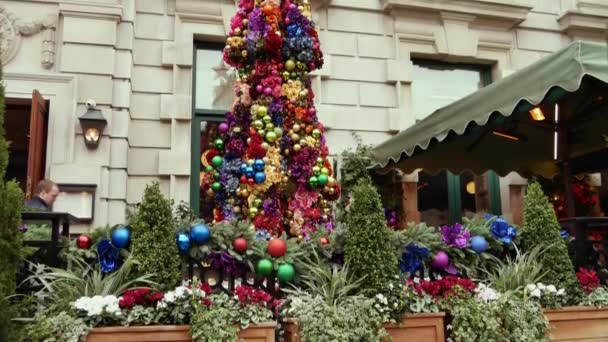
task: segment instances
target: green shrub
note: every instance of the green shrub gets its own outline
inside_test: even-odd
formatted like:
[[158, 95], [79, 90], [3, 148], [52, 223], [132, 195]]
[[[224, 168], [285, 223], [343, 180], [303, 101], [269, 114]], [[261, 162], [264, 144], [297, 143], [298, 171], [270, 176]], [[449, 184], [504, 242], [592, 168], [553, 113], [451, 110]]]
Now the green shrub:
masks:
[[139, 270], [145, 274], [156, 274], [154, 279], [161, 287], [169, 289], [178, 285], [181, 279], [181, 273], [180, 269], [181, 261], [176, 245], [175, 239], [176, 233], [173, 218], [171, 201], [163, 196], [157, 181], [145, 188], [142, 201], [138, 207], [132, 225], [132, 252], [140, 263]]
[[524, 221], [521, 240], [522, 248], [524, 251], [529, 251], [538, 246], [551, 246], [548, 250], [539, 256], [543, 269], [546, 273], [542, 280], [546, 284], [552, 284], [559, 288], [564, 288], [569, 297], [572, 301], [576, 301], [580, 295], [580, 290], [571, 259], [569, 258], [567, 246], [560, 234], [561, 229], [556, 217], [554, 210], [548, 199], [544, 194], [541, 187], [538, 183], [532, 183], [528, 188], [524, 203]]
[[[21, 257], [22, 234], [19, 230], [21, 219], [20, 215], [23, 203], [23, 195], [18, 185], [15, 181], [5, 181], [6, 171], [8, 164], [9, 157], [8, 152], [8, 143], [5, 138], [4, 125], [3, 127], [5, 110], [4, 103], [4, 87], [0, 82], [0, 307], [4, 308], [11, 307], [5, 302], [7, 297], [13, 295], [16, 287], [16, 280], [17, 266]], [[0, 310], [0, 341], [6, 341], [10, 340], [9, 336], [12, 326], [10, 321], [11, 315], [8, 310], [3, 310]]]
[[386, 295], [390, 309], [396, 314], [404, 309], [403, 295], [399, 290], [400, 284], [398, 280], [399, 269], [397, 257], [391, 245], [391, 237], [386, 225], [384, 214], [379, 194], [370, 181], [366, 180], [354, 187], [353, 194], [353, 200], [346, 218], [347, 232], [345, 251], [345, 260], [350, 266], [355, 278], [364, 278], [361, 287], [362, 291], [369, 296], [380, 294]]

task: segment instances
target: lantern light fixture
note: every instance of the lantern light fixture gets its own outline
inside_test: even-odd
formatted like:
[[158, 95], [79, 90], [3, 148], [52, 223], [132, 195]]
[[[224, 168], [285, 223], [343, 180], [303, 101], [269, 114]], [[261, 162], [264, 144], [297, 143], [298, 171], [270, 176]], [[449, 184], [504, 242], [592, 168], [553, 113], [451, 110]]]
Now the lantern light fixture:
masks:
[[82, 130], [84, 138], [85, 145], [90, 149], [94, 149], [98, 147], [104, 128], [108, 124], [102, 113], [100, 109], [96, 109], [96, 104], [94, 100], [89, 100], [86, 102], [87, 112], [79, 118], [79, 120]]

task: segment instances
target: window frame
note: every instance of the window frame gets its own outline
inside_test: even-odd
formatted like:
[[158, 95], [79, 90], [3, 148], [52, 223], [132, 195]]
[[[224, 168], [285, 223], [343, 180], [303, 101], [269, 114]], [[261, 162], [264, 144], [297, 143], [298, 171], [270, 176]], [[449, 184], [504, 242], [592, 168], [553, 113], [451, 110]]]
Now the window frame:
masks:
[[[479, 72], [480, 76], [481, 87], [486, 87], [492, 83], [491, 65], [464, 63], [454, 63], [422, 58], [412, 58], [411, 61], [414, 65], [431, 68], [437, 70], [466, 70]], [[463, 213], [460, 175], [454, 174], [446, 169], [448, 197], [448, 216], [450, 224], [461, 222]], [[487, 172], [487, 179], [490, 202], [490, 210], [493, 215], [502, 215], [501, 205], [500, 186], [499, 176], [492, 170]]]
[[196, 107], [197, 87], [197, 54], [198, 50], [205, 49], [211, 50], [216, 49], [222, 51], [225, 45], [223, 43], [209, 42], [195, 42], [193, 52], [192, 83], [192, 109], [191, 132], [191, 158], [190, 201], [190, 207], [198, 217], [200, 206], [200, 177], [201, 167], [200, 158], [201, 154], [200, 139], [200, 126], [203, 121], [214, 122], [219, 122], [224, 121], [226, 112], [230, 110], [230, 107], [224, 110], [216, 109], [205, 109]]

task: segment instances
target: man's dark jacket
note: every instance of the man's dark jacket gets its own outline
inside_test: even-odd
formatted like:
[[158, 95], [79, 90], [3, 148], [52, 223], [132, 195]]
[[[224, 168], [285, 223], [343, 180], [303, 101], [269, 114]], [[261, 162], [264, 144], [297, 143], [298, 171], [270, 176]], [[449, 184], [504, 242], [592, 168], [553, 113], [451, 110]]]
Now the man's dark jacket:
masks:
[[26, 207], [30, 209], [34, 209], [37, 211], [51, 211], [51, 209], [40, 197], [36, 196], [26, 203]]

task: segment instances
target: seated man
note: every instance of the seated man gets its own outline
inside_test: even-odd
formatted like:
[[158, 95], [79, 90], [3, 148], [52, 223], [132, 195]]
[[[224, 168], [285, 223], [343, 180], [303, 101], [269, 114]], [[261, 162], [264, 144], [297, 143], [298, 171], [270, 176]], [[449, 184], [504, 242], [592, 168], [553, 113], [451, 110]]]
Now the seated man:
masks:
[[59, 194], [59, 189], [56, 183], [50, 180], [40, 180], [35, 189], [34, 196], [31, 200], [26, 203], [26, 209], [32, 209], [50, 212], [56, 199]]

